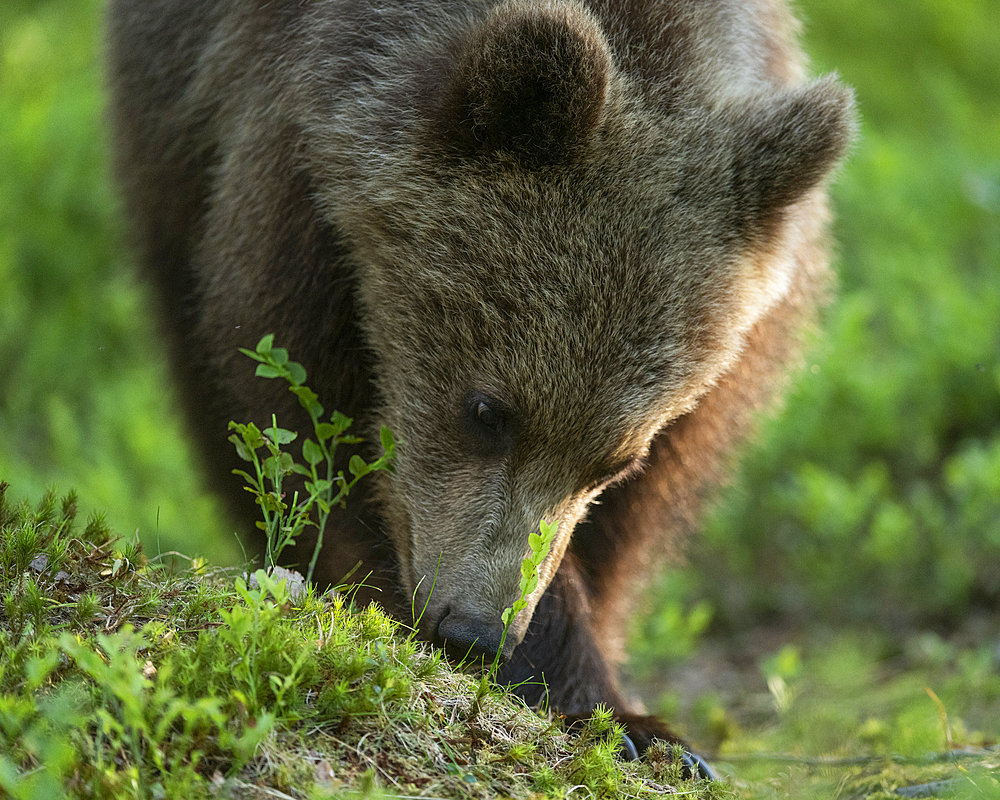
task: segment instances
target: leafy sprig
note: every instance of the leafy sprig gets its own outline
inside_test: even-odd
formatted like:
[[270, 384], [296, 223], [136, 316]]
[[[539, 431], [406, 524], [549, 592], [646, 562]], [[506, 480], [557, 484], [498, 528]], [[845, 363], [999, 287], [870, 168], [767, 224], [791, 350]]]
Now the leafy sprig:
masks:
[[[354, 420], [336, 411], [323, 421], [324, 409], [314, 391], [305, 384], [307, 375], [303, 365], [290, 360], [287, 349], [273, 347], [273, 333], [263, 337], [253, 351], [240, 347], [241, 352], [258, 362], [255, 374], [259, 377], [285, 379], [312, 421], [315, 438], [306, 438], [302, 443], [302, 462], [298, 462], [285, 447], [298, 438], [298, 432], [278, 427], [274, 414], [271, 427], [261, 430], [253, 423], [229, 422], [229, 429], [235, 432], [229, 438], [241, 459], [254, 466], [252, 474], [244, 470], [233, 470], [247, 482], [246, 490], [252, 492], [264, 518], [255, 524], [267, 534], [265, 565], [269, 570], [277, 565], [281, 552], [295, 541], [308, 526], [317, 527], [317, 538], [306, 576], [307, 582], [311, 582], [332, 508], [343, 505], [350, 491], [361, 478], [374, 471], [390, 469], [395, 450], [395, 441], [390, 431], [384, 425], [379, 433], [383, 454], [370, 464], [355, 453], [348, 462], [349, 478], [341, 470], [335, 471], [334, 463], [337, 445], [361, 443], [361, 437], [345, 434]], [[289, 502], [283, 489], [285, 479], [294, 474], [303, 476], [304, 498], [296, 491]], [[262, 448], [267, 454], [262, 458], [259, 452]]]
[[482, 702], [488, 691], [489, 684], [499, 669], [505, 643], [510, 629], [517, 615], [528, 607], [527, 599], [537, 588], [539, 580], [539, 568], [549, 553], [559, 526], [559, 521], [550, 523], [542, 519], [539, 528], [539, 533], [529, 533], [529, 554], [522, 560], [519, 596], [512, 605], [503, 611], [501, 617], [504, 627], [499, 646], [491, 666], [482, 676], [472, 707], [471, 716], [475, 716], [479, 711]]

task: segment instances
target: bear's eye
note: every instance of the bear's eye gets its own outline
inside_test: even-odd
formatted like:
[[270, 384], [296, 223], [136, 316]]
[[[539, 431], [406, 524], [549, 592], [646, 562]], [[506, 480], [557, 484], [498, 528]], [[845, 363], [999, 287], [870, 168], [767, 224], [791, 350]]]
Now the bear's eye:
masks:
[[513, 446], [513, 427], [511, 414], [501, 401], [480, 391], [472, 391], [466, 397], [464, 403], [464, 426], [466, 433], [470, 436], [473, 449], [481, 456], [497, 456], [507, 454]]
[[503, 429], [503, 414], [486, 399], [482, 399], [477, 402], [475, 411], [477, 419], [481, 424], [495, 433], [500, 434]]

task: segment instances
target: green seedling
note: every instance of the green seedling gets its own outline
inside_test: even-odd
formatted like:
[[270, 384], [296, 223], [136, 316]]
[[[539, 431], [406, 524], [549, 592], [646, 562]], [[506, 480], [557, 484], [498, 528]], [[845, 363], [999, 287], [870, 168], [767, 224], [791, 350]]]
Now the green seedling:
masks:
[[529, 554], [522, 560], [519, 596], [512, 605], [503, 611], [501, 617], [504, 627], [499, 647], [491, 665], [481, 677], [469, 717], [473, 717], [480, 712], [482, 701], [488, 693], [490, 684], [499, 669], [501, 655], [510, 629], [517, 615], [528, 607], [527, 599], [538, 586], [539, 577], [538, 572], [540, 566], [549, 553], [559, 526], [558, 521], [550, 523], [542, 519], [538, 532], [529, 534]]
[[[383, 426], [379, 435], [384, 453], [370, 464], [358, 455], [353, 455], [348, 462], [349, 477], [334, 467], [337, 445], [359, 443], [363, 439], [346, 433], [352, 423], [352, 419], [336, 411], [323, 421], [324, 409], [314, 391], [305, 385], [306, 372], [302, 365], [290, 360], [287, 349], [273, 347], [273, 334], [261, 338], [254, 351], [241, 348], [241, 352], [259, 362], [256, 371], [258, 377], [285, 379], [312, 421], [315, 438], [306, 438], [302, 444], [302, 464], [284, 448], [298, 437], [297, 432], [278, 427], [276, 417], [272, 415], [272, 426], [261, 431], [255, 424], [230, 422], [229, 427], [234, 433], [229, 437], [241, 459], [251, 464], [254, 471], [233, 470], [249, 484], [245, 488], [254, 495], [263, 515], [257, 526], [267, 534], [265, 565], [269, 570], [277, 565], [281, 552], [294, 543], [308, 526], [317, 527], [317, 539], [305, 578], [311, 583], [329, 517], [332, 509], [343, 504], [357, 481], [371, 472], [391, 468], [395, 442], [389, 429]], [[285, 480], [294, 474], [303, 477], [304, 498], [296, 490], [288, 503], [284, 488]]]
[[558, 521], [551, 523], [541, 520], [538, 533], [529, 533], [529, 554], [522, 560], [520, 588], [519, 596], [512, 606], [504, 610], [501, 617], [504, 624], [504, 628], [498, 653], [493, 666], [493, 671], [497, 669], [499, 657], [515, 617], [528, 606], [527, 599], [538, 586], [540, 566], [548, 554], [559, 527]]

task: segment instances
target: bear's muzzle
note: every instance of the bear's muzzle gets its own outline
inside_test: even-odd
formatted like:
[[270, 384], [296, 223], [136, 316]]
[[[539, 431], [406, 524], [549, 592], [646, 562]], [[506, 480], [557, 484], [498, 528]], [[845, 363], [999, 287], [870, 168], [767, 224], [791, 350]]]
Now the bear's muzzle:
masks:
[[[455, 661], [492, 663], [500, 648], [503, 637], [503, 626], [499, 621], [495, 622], [478, 619], [455, 612], [448, 611], [441, 619], [434, 634], [434, 642], [443, 648], [450, 659]], [[505, 659], [512, 647], [504, 647], [508, 652], [501, 656], [501, 660]]]

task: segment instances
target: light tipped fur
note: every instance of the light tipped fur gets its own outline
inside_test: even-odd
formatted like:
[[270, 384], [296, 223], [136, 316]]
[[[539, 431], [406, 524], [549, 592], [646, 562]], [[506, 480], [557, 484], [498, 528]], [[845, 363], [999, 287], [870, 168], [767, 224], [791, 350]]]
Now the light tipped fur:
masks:
[[732, 148], [735, 155], [733, 193], [745, 206], [749, 223], [759, 225], [768, 221], [776, 213], [791, 206], [824, 179], [843, 156], [855, 133], [854, 94], [830, 76], [800, 86], [784, 90], [775, 96], [746, 98], [734, 103], [727, 111], [727, 122], [739, 138]]

